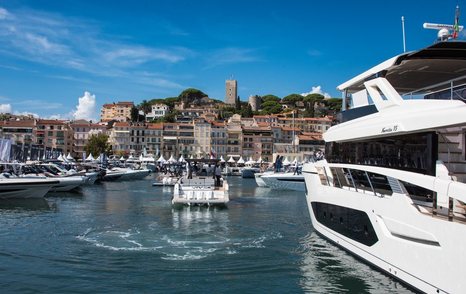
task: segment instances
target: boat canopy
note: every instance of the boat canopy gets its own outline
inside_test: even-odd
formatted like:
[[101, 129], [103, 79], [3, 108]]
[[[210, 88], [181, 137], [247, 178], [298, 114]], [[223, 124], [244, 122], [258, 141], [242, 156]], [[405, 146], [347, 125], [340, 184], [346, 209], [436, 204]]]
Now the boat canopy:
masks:
[[336, 89], [347, 92], [350, 94], [365, 90], [364, 82], [379, 77], [385, 77], [399, 94], [426, 94], [436, 92], [444, 89], [447, 82], [452, 81], [457, 85], [466, 83], [466, 42], [440, 42], [426, 48], [416, 51], [401, 54], [390, 59], [376, 66], [340, 85]]

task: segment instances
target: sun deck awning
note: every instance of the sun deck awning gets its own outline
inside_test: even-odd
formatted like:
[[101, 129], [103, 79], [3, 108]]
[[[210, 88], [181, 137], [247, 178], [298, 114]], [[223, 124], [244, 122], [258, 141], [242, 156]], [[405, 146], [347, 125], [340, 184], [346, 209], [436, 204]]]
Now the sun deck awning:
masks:
[[379, 77], [385, 77], [390, 83], [400, 94], [413, 93], [430, 93], [444, 89], [446, 84], [452, 81], [457, 85], [466, 84], [466, 42], [441, 42], [421, 50], [407, 53], [396, 56], [380, 64], [344, 83], [337, 87], [338, 90], [354, 93], [365, 89], [364, 82]]

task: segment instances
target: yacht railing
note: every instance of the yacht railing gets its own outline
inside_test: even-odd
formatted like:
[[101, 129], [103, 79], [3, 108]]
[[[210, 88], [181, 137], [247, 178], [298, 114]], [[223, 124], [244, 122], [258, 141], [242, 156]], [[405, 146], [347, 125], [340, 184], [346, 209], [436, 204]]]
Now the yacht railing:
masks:
[[392, 197], [394, 193], [403, 194], [409, 197], [420, 212], [426, 213], [448, 219], [450, 221], [457, 220], [466, 221], [466, 184], [447, 179], [406, 171], [394, 169], [361, 165], [329, 163], [324, 165], [317, 162], [315, 166], [322, 185], [335, 187], [368, 195], [379, 197]]

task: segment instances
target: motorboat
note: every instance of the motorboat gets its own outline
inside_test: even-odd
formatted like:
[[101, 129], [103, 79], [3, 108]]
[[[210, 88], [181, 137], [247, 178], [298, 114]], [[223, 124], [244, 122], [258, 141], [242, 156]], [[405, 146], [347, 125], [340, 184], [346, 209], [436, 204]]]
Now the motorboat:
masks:
[[305, 165], [303, 169], [306, 186], [306, 197], [313, 228], [320, 234], [364, 261], [419, 291], [427, 293], [463, 293], [466, 286], [462, 265], [466, 263], [466, 162], [465, 154], [466, 112], [466, 43], [462, 41], [438, 42], [424, 49], [398, 55], [341, 84], [338, 89], [343, 92], [342, 111], [339, 117], [339, 124], [333, 126], [323, 135], [326, 142], [325, 158]]
[[251, 166], [246, 166], [241, 170], [241, 174], [242, 178], [255, 178], [255, 174], [258, 173], [262, 172], [261, 171], [259, 167]]
[[260, 177], [256, 177], [256, 184], [258, 178], [264, 182], [266, 186], [272, 189], [279, 190], [285, 190], [300, 191], [305, 192], [304, 175], [292, 172], [274, 172], [272, 173], [263, 173]]
[[103, 178], [104, 181], [116, 181], [137, 180], [142, 179], [149, 175], [150, 171], [151, 170], [145, 169], [136, 169], [117, 167], [112, 167], [114, 168], [107, 169], [105, 174]]
[[2, 177], [0, 180], [0, 199], [21, 198], [42, 198], [55, 185], [59, 184], [59, 181], [54, 179], [40, 178], [8, 178]]
[[216, 185], [215, 180], [211, 177], [195, 176], [191, 178], [184, 177], [175, 184], [172, 201], [172, 205], [205, 205], [209, 206], [216, 205], [226, 205], [229, 201], [229, 186], [226, 179], [220, 179], [220, 185]]

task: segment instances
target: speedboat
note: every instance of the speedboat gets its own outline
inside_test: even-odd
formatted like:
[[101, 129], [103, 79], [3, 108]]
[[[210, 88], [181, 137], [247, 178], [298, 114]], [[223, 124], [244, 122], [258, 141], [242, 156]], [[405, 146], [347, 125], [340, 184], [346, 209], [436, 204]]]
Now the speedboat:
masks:
[[103, 178], [103, 180], [108, 181], [118, 181], [135, 180], [142, 179], [148, 175], [149, 175], [150, 171], [151, 170], [145, 169], [133, 169], [129, 168], [113, 167], [115, 168], [107, 169], [106, 173]]
[[55, 185], [59, 184], [59, 181], [54, 179], [38, 178], [14, 178], [0, 178], [0, 199], [21, 198], [41, 198]]
[[466, 264], [466, 164], [465, 156], [466, 110], [466, 42], [440, 42], [421, 50], [400, 54], [337, 86], [343, 93], [342, 110], [339, 123], [323, 134], [326, 144], [325, 159], [304, 165], [303, 169], [306, 185], [306, 197], [313, 228], [321, 235], [389, 275], [420, 291], [428, 293], [464, 293], [466, 286], [462, 265]]
[[229, 201], [229, 186], [226, 179], [221, 179], [221, 182], [219, 186], [215, 185], [215, 180], [211, 177], [195, 176], [191, 178], [183, 178], [175, 184], [172, 201], [173, 205], [181, 204], [182, 205], [205, 205], [209, 206], [216, 205], [226, 205]]
[[[266, 186], [272, 189], [279, 190], [287, 190], [300, 191], [305, 192], [304, 176], [302, 174], [298, 174], [291, 172], [276, 172], [274, 173], [265, 173], [260, 176], [260, 180], [264, 182]], [[258, 182], [257, 179], [258, 179], [256, 176], [256, 183]]]

